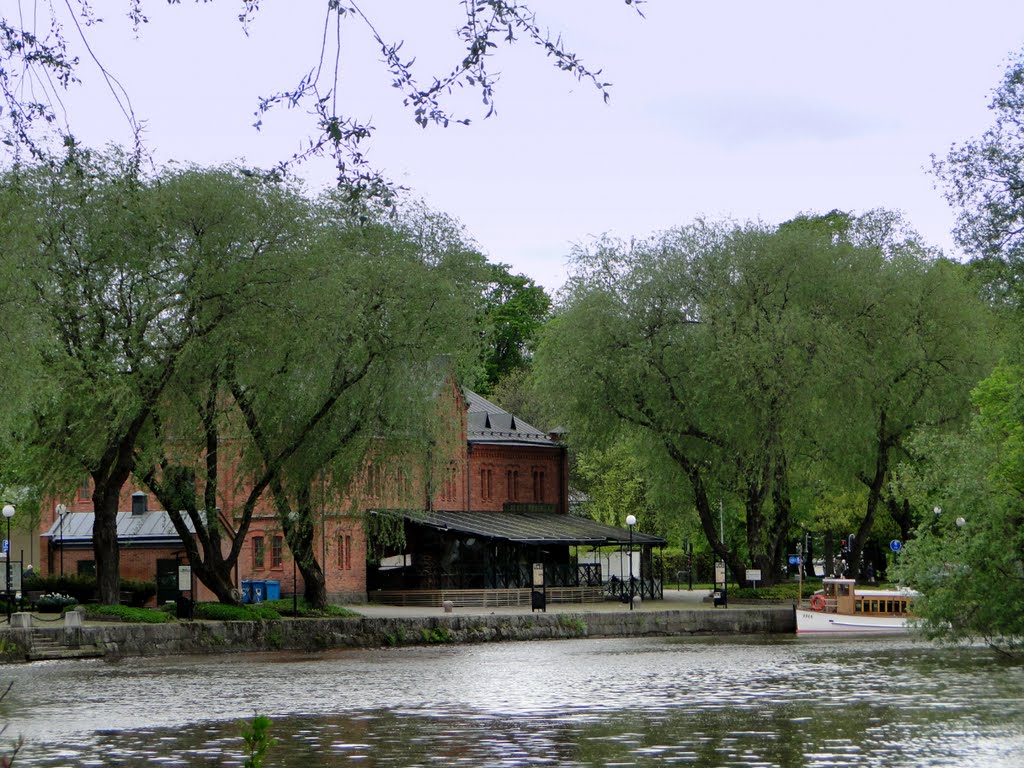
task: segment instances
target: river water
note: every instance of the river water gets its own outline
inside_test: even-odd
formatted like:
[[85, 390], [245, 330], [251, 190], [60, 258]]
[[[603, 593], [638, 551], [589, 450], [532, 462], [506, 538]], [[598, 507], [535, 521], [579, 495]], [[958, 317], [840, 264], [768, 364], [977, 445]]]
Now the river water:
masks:
[[19, 734], [26, 738], [17, 766], [242, 766], [241, 725], [256, 713], [271, 715], [275, 741], [266, 766], [655, 766], [973, 766], [993, 768], [1024, 766], [1024, 666], [1009, 664], [981, 648], [941, 648], [909, 640], [871, 639], [809, 640], [790, 638], [725, 639], [688, 638], [549, 641], [333, 652], [313, 655], [263, 654], [43, 663], [5, 667], [0, 676], [14, 685], [0, 705], [8, 743]]

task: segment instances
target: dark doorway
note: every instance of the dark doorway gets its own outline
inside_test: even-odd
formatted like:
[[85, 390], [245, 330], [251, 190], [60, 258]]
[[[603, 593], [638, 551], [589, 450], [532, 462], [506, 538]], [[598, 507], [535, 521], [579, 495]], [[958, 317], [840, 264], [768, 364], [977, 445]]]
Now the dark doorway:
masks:
[[156, 578], [157, 592], [157, 606], [174, 601], [179, 597], [178, 584], [178, 561], [170, 559], [157, 559], [157, 570]]

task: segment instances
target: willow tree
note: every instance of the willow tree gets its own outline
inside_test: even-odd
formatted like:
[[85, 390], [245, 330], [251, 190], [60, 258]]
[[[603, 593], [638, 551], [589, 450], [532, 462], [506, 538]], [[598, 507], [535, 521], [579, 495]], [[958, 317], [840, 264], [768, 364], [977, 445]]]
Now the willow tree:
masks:
[[879, 519], [886, 513], [904, 534], [909, 533], [912, 516], [908, 500], [894, 491], [891, 481], [898, 462], [911, 459], [905, 443], [919, 429], [958, 429], [970, 416], [969, 392], [993, 365], [997, 356], [989, 332], [990, 318], [963, 266], [943, 258], [924, 244], [898, 213], [877, 209], [857, 217], [838, 212], [819, 217], [799, 217], [782, 228], [816, 228], [847, 248], [847, 257], [823, 286], [830, 286], [829, 319], [835, 331], [829, 395], [823, 402], [831, 413], [827, 429], [814, 435], [815, 455], [826, 462], [818, 471], [833, 495], [854, 495], [862, 500], [853, 522], [854, 537], [847, 558], [853, 574], [859, 571], [864, 549]]
[[352, 491], [371, 456], [380, 462], [397, 442], [411, 461], [410, 446], [422, 448], [432, 401], [440, 380], [436, 370], [439, 356], [447, 358], [454, 369], [473, 358], [477, 286], [472, 275], [480, 256], [464, 248], [424, 248], [400, 226], [355, 215], [332, 195], [296, 203], [294, 240], [282, 260], [257, 259], [264, 269], [248, 311], [207, 338], [180, 373], [153, 426], [160, 431], [141, 477], [168, 509], [185, 513], [174, 518], [198, 577], [224, 602], [237, 601], [233, 573], [254, 516], [271, 512], [302, 575], [307, 603], [319, 607], [327, 602], [323, 564], [317, 559], [314, 540], [327, 506], [356, 515]]
[[[858, 520], [859, 546], [872, 529], [903, 441], [916, 427], [964, 417], [971, 378], [980, 375], [980, 312], [961, 271], [913, 244], [886, 249], [878, 240], [893, 220], [882, 213], [859, 220], [837, 213], [824, 217], [798, 219], [779, 227], [698, 224], [627, 246], [609, 241], [579, 255], [565, 298], [540, 347], [539, 368], [553, 404], [561, 401], [570, 434], [585, 443], [608, 444], [628, 437], [648, 446], [651, 467], [665, 467], [688, 485], [693, 506], [709, 544], [741, 580], [748, 564], [760, 569], [766, 583], [778, 577], [794, 524], [807, 525], [814, 495], [843, 493], [860, 483], [867, 506]], [[726, 509], [742, 522], [742, 536], [722, 542], [721, 520]]]
[[[48, 164], [16, 168], [3, 176], [5, 214], [15, 222], [17, 237], [7, 242], [0, 256], [12, 283], [7, 294], [21, 356], [33, 373], [32, 387], [22, 387], [9, 407], [27, 415], [32, 426], [18, 437], [23, 448], [33, 456], [38, 480], [52, 488], [76, 487], [82, 475], [90, 476], [95, 519], [93, 538], [99, 599], [112, 604], [119, 600], [119, 555], [116, 526], [119, 498], [151, 433], [152, 420], [187, 358], [219, 327], [249, 308], [250, 289], [263, 278], [250, 257], [268, 243], [277, 243], [291, 222], [252, 202], [258, 195], [228, 194], [212, 175], [208, 185], [188, 188], [142, 171], [136, 157], [115, 152], [93, 153], [72, 145], [59, 168]], [[260, 186], [260, 180], [236, 176], [229, 181], [235, 192]], [[178, 216], [183, 205], [193, 213], [210, 208], [203, 216]], [[193, 247], [200, 238], [207, 247]]]
[[[539, 375], [550, 391], [558, 392], [571, 434], [580, 439], [608, 443], [627, 434], [646, 443], [652, 454], [687, 483], [708, 544], [742, 581], [748, 563], [761, 568], [764, 580], [773, 581], [793, 522], [789, 470], [803, 442], [818, 391], [816, 386], [830, 327], [827, 317], [828, 294], [820, 289], [834, 264], [832, 243], [816, 234], [801, 231], [777, 232], [756, 225], [743, 228], [702, 223], [631, 245], [605, 241], [589, 252], [580, 252], [563, 304], [543, 338], [538, 355]], [[720, 539], [720, 508], [726, 497], [742, 508], [746, 523], [742, 540], [728, 543]]]

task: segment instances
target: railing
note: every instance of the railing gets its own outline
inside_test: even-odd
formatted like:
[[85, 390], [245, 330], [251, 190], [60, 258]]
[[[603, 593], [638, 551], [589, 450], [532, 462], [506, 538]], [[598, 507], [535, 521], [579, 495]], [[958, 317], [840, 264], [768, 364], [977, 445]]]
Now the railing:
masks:
[[[529, 589], [532, 585], [532, 567], [522, 564], [513, 567], [484, 569], [457, 568], [431, 573], [417, 572], [410, 568], [400, 570], [379, 572], [371, 579], [371, 589], [402, 590], [426, 589], [430, 590], [501, 589]], [[547, 564], [544, 569], [546, 587], [554, 588], [600, 587], [602, 583], [600, 564]]]
[[[664, 595], [662, 581], [658, 579], [642, 579], [633, 577], [633, 595], [642, 599], [663, 599]], [[614, 578], [605, 585], [606, 595], [612, 599], [628, 601], [629, 591], [629, 581]]]
[[[467, 589], [459, 590], [422, 589], [418, 590], [371, 590], [368, 594], [369, 602], [402, 606], [428, 606], [441, 607], [445, 601], [450, 601], [457, 607], [480, 607], [531, 606], [532, 589]], [[603, 590], [599, 587], [557, 587], [546, 589], [548, 603], [595, 603], [604, 602], [605, 598]]]

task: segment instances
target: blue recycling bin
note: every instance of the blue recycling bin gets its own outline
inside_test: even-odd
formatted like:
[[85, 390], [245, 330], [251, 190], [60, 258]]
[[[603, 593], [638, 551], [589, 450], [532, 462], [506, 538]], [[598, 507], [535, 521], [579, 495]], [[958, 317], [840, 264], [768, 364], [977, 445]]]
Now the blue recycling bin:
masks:
[[263, 580], [242, 580], [242, 603], [251, 603], [260, 602], [266, 599], [266, 590], [267, 582]]
[[276, 580], [266, 580], [263, 600], [280, 600], [280, 581]]

